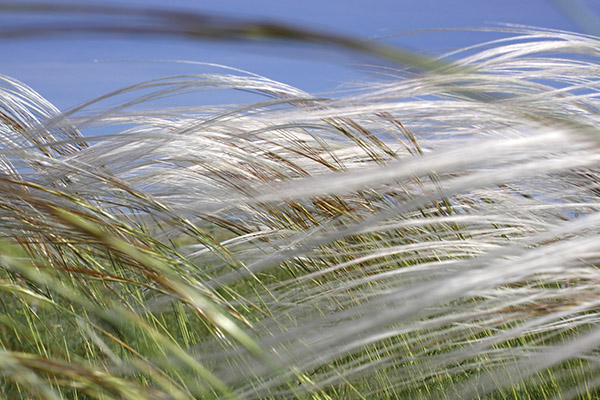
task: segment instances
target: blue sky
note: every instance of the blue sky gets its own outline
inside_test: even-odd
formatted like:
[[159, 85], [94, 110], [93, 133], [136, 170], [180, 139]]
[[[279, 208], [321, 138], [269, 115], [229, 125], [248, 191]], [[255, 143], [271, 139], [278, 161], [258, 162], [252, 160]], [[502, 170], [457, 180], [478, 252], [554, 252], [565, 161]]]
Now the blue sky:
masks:
[[[292, 85], [312, 93], [325, 93], [348, 81], [370, 79], [363, 72], [366, 59], [332, 49], [290, 44], [237, 44], [172, 38], [112, 36], [72, 35], [46, 38], [0, 40], [0, 50], [4, 55], [0, 61], [0, 73], [14, 77], [28, 84], [60, 108], [65, 109], [115, 89], [144, 80], [172, 74], [204, 72], [210, 69], [198, 66], [143, 62], [127, 62], [127, 60], [187, 60], [222, 64], [251, 71]], [[338, 0], [306, 0], [302, 1], [246, 0], [191, 1], [181, 0], [124, 0], [112, 4], [199, 11], [266, 21], [277, 21], [334, 33], [340, 33], [366, 40], [380, 40], [419, 51], [447, 50], [492, 39], [499, 35], [468, 31], [427, 33], [403, 35], [414, 30], [448, 28], [488, 27], [503, 23], [520, 24], [576, 31], [583, 30], [555, 5], [562, 0], [372, 0], [368, 1]], [[600, 1], [576, 0], [577, 4], [587, 7], [595, 15], [600, 14]], [[11, 23], [27, 22], [27, 17], [8, 16]], [[0, 24], [6, 23], [8, 15], [0, 13]], [[65, 24], [69, 22], [69, 17], [64, 17]]]

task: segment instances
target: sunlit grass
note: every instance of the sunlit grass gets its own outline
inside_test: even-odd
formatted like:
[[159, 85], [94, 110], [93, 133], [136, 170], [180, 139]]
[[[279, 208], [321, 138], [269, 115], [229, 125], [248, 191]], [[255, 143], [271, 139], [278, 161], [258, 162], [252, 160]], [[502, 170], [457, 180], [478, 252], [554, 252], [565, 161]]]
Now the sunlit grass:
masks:
[[[126, 88], [109, 96], [119, 106], [100, 110], [101, 100], [61, 113], [22, 83], [3, 76], [0, 91], [0, 308], [0, 393], [3, 398], [43, 399], [342, 398], [593, 398], [598, 395], [599, 223], [598, 47], [597, 39], [569, 33], [524, 29], [509, 31], [514, 37], [437, 60], [417, 60], [424, 73], [406, 73], [330, 99], [316, 98], [298, 89], [241, 71], [168, 77]], [[153, 101], [182, 93], [237, 89], [257, 93], [257, 103], [222, 106], [155, 107]], [[82, 135], [91, 127], [120, 133], [92, 138]]]

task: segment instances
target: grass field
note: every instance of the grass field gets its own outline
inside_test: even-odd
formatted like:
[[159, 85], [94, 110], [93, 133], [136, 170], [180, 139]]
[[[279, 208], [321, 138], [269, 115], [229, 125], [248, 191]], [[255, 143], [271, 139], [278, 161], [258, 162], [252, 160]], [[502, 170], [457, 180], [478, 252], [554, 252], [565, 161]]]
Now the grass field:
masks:
[[[59, 111], [22, 82], [0, 75], [0, 397], [8, 399], [360, 399], [477, 398], [502, 399], [599, 398], [600, 222], [599, 39], [585, 35], [537, 29], [505, 29], [507, 38], [431, 59], [379, 45], [361, 48], [350, 40], [267, 25], [260, 34], [291, 40], [315, 41], [363, 52], [398, 64], [381, 79], [325, 99], [264, 77], [233, 71], [172, 76], [138, 84], [109, 95], [111, 107], [99, 99], [70, 110]], [[256, 94], [256, 103], [166, 106], [174, 95], [210, 96], [215, 91], [235, 89]], [[252, 34], [241, 24], [220, 33], [229, 38]], [[89, 130], [119, 133], [86, 137]]]

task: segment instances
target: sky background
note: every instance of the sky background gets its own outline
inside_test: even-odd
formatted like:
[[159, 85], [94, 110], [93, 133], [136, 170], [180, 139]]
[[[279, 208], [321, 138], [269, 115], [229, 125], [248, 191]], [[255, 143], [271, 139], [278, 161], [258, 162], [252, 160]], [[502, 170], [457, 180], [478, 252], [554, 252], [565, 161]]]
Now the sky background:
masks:
[[[371, 60], [330, 48], [284, 43], [230, 43], [155, 36], [144, 38], [119, 35], [92, 35], [70, 34], [50, 38], [0, 39], [0, 73], [17, 79], [29, 85], [62, 110], [124, 86], [148, 79], [182, 73], [216, 71], [203, 66], [131, 61], [168, 60], [186, 60], [220, 64], [251, 71], [294, 86], [314, 94], [327, 94], [343, 83], [374, 78], [366, 72], [373, 69], [366, 66]], [[450, 50], [500, 37], [491, 33], [464, 31], [405, 34], [413, 31], [444, 28], [498, 27], [500, 23], [518, 24], [581, 32], [585, 30], [584, 21], [574, 23], [567, 14], [576, 5], [586, 8], [590, 17], [600, 15], [600, 0], [413, 0], [371, 0], [367, 1], [339, 0], [305, 0], [301, 1], [245, 0], [186, 1], [182, 0], [125, 0], [95, 3], [194, 11], [265, 21], [276, 21], [327, 32], [343, 34], [364, 40], [379, 40], [413, 50], [426, 52]], [[36, 16], [11, 14], [0, 8], [0, 26], [16, 26], [33, 21]], [[60, 20], [69, 25], [73, 17], [65, 16]], [[203, 98], [199, 102], [215, 100]], [[0, 6], [8, 4], [0, 0]]]

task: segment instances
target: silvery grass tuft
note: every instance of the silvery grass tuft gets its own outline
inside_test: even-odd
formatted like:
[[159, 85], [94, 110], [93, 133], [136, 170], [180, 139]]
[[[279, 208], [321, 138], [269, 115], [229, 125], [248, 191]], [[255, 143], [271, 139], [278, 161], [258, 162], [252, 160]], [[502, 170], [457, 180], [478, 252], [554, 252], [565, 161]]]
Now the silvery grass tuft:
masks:
[[[431, 60], [437, 67], [416, 75], [405, 71], [333, 98], [318, 98], [267, 78], [235, 70], [168, 77], [144, 82], [107, 95], [120, 106], [102, 106], [102, 98], [62, 113], [21, 82], [2, 75], [0, 94], [0, 307], [0, 391], [2, 398], [71, 399], [140, 399], [537, 398], [591, 398], [599, 395], [600, 219], [599, 39], [575, 33], [513, 28], [511, 37]], [[257, 93], [257, 102], [250, 104], [178, 107], [152, 106], [154, 101], [174, 94], [236, 89]], [[93, 137], [80, 134], [90, 128], [105, 128], [118, 133]]]

